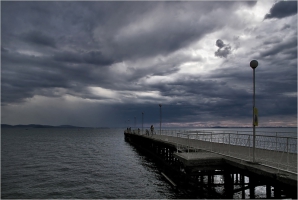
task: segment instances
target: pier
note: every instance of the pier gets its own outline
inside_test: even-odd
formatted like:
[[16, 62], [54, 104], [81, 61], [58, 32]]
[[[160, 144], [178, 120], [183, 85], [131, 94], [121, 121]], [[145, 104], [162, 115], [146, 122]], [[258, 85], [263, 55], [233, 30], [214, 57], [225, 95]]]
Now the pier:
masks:
[[[169, 183], [175, 187], [189, 187], [200, 192], [206, 191], [214, 193], [213, 198], [217, 198], [214, 188], [219, 187], [224, 187], [224, 193], [218, 198], [233, 198], [236, 194], [242, 198], [255, 198], [255, 191], [258, 186], [262, 186], [266, 192], [262, 198], [273, 198], [277, 199], [284, 198], [297, 198], [297, 138], [291, 137], [284, 137], [276, 135], [264, 135], [260, 134], [256, 135], [255, 162], [253, 162], [252, 135], [247, 133], [229, 131], [225, 132], [199, 131], [184, 131], [162, 130], [155, 134], [138, 133], [136, 130], [124, 132], [125, 140], [129, 142], [137, 148], [153, 156], [161, 164], [163, 169], [162, 174]], [[219, 174], [223, 179], [219, 181], [215, 179]]]

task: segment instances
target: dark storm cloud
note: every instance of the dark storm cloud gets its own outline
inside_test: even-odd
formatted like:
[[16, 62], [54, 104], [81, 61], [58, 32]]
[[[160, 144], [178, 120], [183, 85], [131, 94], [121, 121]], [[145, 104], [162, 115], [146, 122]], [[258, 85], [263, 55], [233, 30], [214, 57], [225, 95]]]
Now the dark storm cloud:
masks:
[[225, 45], [222, 40], [218, 39], [216, 42], [216, 46], [218, 46], [220, 48], [224, 47]]
[[[244, 90], [238, 89], [233, 86], [235, 83], [239, 84], [245, 81], [248, 86], [251, 81], [250, 77], [242, 73], [233, 73], [226, 77], [218, 75], [209, 77], [187, 76], [182, 77], [173, 83], [151, 85], [150, 89], [160, 91], [164, 97], [173, 98], [183, 96], [184, 101], [178, 101], [176, 105], [173, 101], [170, 105], [174, 109], [186, 110], [187, 114], [196, 116], [197, 120], [201, 120], [202, 113], [209, 112], [212, 107], [212, 113], [220, 118], [228, 115], [233, 117], [248, 116], [251, 106], [251, 94]], [[233, 110], [237, 110], [237, 112], [230, 112]], [[169, 106], [167, 103], [165, 106]], [[168, 112], [172, 112], [169, 109]], [[170, 116], [169, 119], [173, 119]]]
[[7, 104], [11, 103], [22, 102], [28, 98], [30, 98], [37, 94], [45, 96], [60, 96], [65, 93], [56, 92], [57, 88], [68, 90], [67, 93], [88, 98], [95, 99], [96, 97], [89, 94], [85, 87], [88, 85], [94, 85], [98, 84], [103, 85], [109, 85], [109, 78], [105, 75], [106, 69], [101, 69], [102, 74], [98, 74], [94, 72], [94, 68], [88, 64], [94, 64], [97, 60], [93, 61], [91, 55], [89, 62], [79, 64], [68, 63], [63, 60], [63, 62], [58, 62], [50, 57], [32, 56], [21, 54], [16, 52], [2, 51], [2, 67], [1, 75], [2, 83], [2, 94], [1, 96], [2, 104]]
[[[206, 36], [218, 31], [223, 35], [230, 34], [220, 30], [227, 27], [229, 21], [234, 20], [228, 15], [241, 8], [254, 6], [257, 2], [202, 2], [197, 2], [2, 2], [2, 20], [1, 73], [2, 77], [1, 96], [4, 107], [21, 102], [36, 102], [29, 98], [38, 96], [52, 102], [52, 97], [59, 97], [51, 105], [57, 109], [69, 106], [70, 110], [65, 109], [65, 117], [70, 116], [75, 122], [82, 123], [73, 113], [82, 113], [85, 122], [92, 118], [94, 126], [98, 126], [97, 118], [113, 126], [117, 123], [123, 124], [126, 119], [136, 116], [141, 120], [141, 111], [145, 112], [145, 123], [158, 123], [159, 115], [159, 103], [163, 104], [163, 122], [182, 122], [199, 121], [203, 122], [226, 119], [240, 119], [251, 116], [251, 73], [236, 67], [244, 64], [239, 57], [236, 64], [228, 59], [218, 59], [227, 65], [221, 70], [222, 63], [213, 71], [207, 70], [208, 60], [203, 54], [194, 56], [190, 52], [196, 53], [201, 47], [192, 45], [198, 43]], [[293, 113], [295, 98], [291, 96], [296, 91], [294, 66], [296, 66], [297, 40], [275, 37], [265, 39], [259, 38], [263, 48], [259, 50], [260, 67], [257, 74], [263, 77], [258, 79], [257, 98], [263, 115], [282, 113]], [[232, 51], [232, 47], [219, 39], [215, 43], [218, 49], [215, 53], [216, 57], [227, 58]], [[202, 75], [189, 75], [189, 72], [183, 73], [183, 64], [193, 63], [202, 66]], [[59, 102], [65, 95], [85, 101], [73, 102], [69, 101]], [[262, 69], [265, 63], [272, 68], [272, 74], [267, 74]], [[292, 30], [296, 26], [290, 25], [278, 30]], [[272, 93], [279, 97], [271, 102], [272, 97]], [[285, 73], [277, 66], [285, 66]], [[291, 59], [291, 66], [284, 58]], [[40, 107], [46, 107], [42, 101]], [[248, 52], [243, 47], [242, 52]], [[278, 98], [283, 103], [278, 104]], [[211, 50], [211, 57], [215, 50]]]
[[289, 29], [291, 26], [289, 24], [285, 24], [281, 29], [281, 31], [287, 29]]
[[[250, 118], [252, 114], [251, 108], [252, 106], [252, 77], [251, 70], [248, 65], [244, 70], [235, 68], [231, 69], [216, 69], [217, 73], [211, 73], [211, 75], [206, 77], [196, 76], [184, 76], [172, 83], [166, 84], [155, 84], [150, 86], [149, 90], [156, 90], [161, 92], [163, 96], [173, 98], [183, 96], [184, 101], [179, 100], [170, 104], [164, 103], [163, 106], [164, 123], [175, 121], [185, 123], [192, 121], [197, 121], [206, 122], [212, 119], [223, 120], [232, 118], [237, 119]], [[274, 72], [283, 64], [272, 65], [270, 70], [266, 68], [266, 64], [260, 59], [260, 65], [257, 71], [257, 77], [256, 100], [260, 115], [263, 117], [281, 114], [284, 116], [295, 115], [297, 108], [297, 99], [295, 96], [289, 97], [285, 94], [297, 91], [296, 80], [297, 74], [294, 67], [291, 73], [288, 72], [292, 70], [283, 70], [278, 73]], [[147, 120], [149, 116], [152, 123], [158, 123], [158, 104], [147, 104], [148, 109], [138, 108], [134, 111], [128, 112], [132, 115], [141, 109], [146, 110]], [[238, 89], [237, 85], [244, 86], [239, 88]], [[131, 104], [131, 109], [135, 106]]]
[[3, 52], [4, 53], [8, 52], [8, 49], [5, 48], [1, 46], [1, 54]]
[[[219, 3], [209, 4], [202, 2], [195, 2], [191, 4], [179, 2], [162, 2], [80, 2], [3, 2], [2, 9], [2, 41], [3, 47], [1, 52], [10, 51], [2, 55], [2, 73], [3, 77], [2, 103], [18, 102], [37, 94], [46, 95], [45, 91], [49, 91], [49, 96], [53, 95], [51, 90], [42, 90], [42, 88], [62, 88], [75, 90], [75, 85], [81, 84], [79, 91], [72, 92], [77, 94], [89, 85], [98, 85], [116, 89], [128, 88], [129, 82], [147, 75], [164, 75], [177, 72], [180, 61], [172, 64], [167, 63], [150, 69], [138, 70], [137, 68], [131, 76], [117, 77], [118, 82], [108, 77], [112, 74], [102, 68], [99, 73], [95, 72], [97, 66], [108, 66], [112, 64], [133, 58], [149, 57], [162, 53], [167, 54], [191, 43], [222, 24], [215, 22], [211, 23], [207, 21], [200, 24], [194, 19], [190, 24], [178, 19], [173, 21], [173, 17], [180, 15], [190, 20], [199, 10], [203, 13], [209, 13], [202, 5], [208, 6], [210, 10], [217, 9]], [[130, 32], [141, 25], [145, 31]], [[151, 24], [151, 16], [155, 16], [160, 19]], [[229, 8], [233, 6], [235, 2], [228, 2], [224, 7]], [[18, 50], [13, 45], [17, 40], [25, 43], [17, 43]], [[164, 15], [164, 9], [168, 11], [168, 16]], [[149, 24], [152, 28], [145, 30]], [[42, 54], [38, 57], [34, 52]], [[18, 92], [17, 96], [11, 95]], [[109, 10], [113, 10], [113, 16]], [[19, 50], [27, 54], [19, 53]], [[127, 30], [129, 34], [125, 36]], [[81, 94], [87, 95], [86, 92]]]
[[[129, 26], [124, 27], [120, 22], [122, 21], [116, 22], [120, 27], [112, 27], [109, 29], [100, 29], [94, 33], [94, 40], [98, 39], [103, 47], [108, 52], [112, 51], [117, 58], [126, 59], [132, 59], [144, 57], [150, 57], [161, 54], [166, 55], [184, 47], [202, 38], [202, 37], [216, 29], [224, 26], [224, 24], [219, 21], [210, 21], [203, 18], [204, 14], [208, 14], [207, 10], [217, 10], [219, 5], [224, 6], [220, 8], [224, 8], [231, 9], [235, 4], [235, 2], [227, 2], [224, 5], [216, 2], [209, 4], [205, 2], [194, 2], [191, 5], [183, 2], [158, 2], [152, 8], [152, 3], [142, 2], [145, 8], [150, 6], [150, 11], [146, 9], [143, 13], [136, 11], [133, 12], [124, 17], [124, 19], [130, 18]], [[121, 18], [123, 12], [118, 12], [121, 14], [114, 14], [120, 18]], [[138, 3], [134, 3], [132, 7], [140, 5]], [[248, 3], [247, 5], [251, 6], [255, 4], [255, 3]], [[201, 12], [199, 17], [197, 12]], [[204, 9], [205, 5], [208, 9]], [[165, 9], [167, 14], [165, 16]], [[213, 13], [216, 15], [217, 11]], [[151, 22], [156, 19], [154, 23]]]
[[223, 44], [225, 43], [221, 40], [219, 38], [216, 42], [216, 46], [220, 48], [215, 52], [215, 56], [218, 57], [223, 58], [221, 57], [227, 58], [228, 54], [231, 54], [231, 46], [227, 44]]
[[54, 55], [53, 59], [57, 61], [73, 63], [81, 63], [92, 64], [100, 66], [104, 66], [111, 65], [114, 61], [111, 59], [104, 56], [101, 51], [95, 50], [97, 51], [81, 52], [60, 52], [55, 55]]
[[21, 37], [24, 41], [29, 43], [37, 45], [46, 46], [54, 48], [56, 47], [56, 43], [54, 39], [51, 37], [40, 31], [31, 31], [27, 33], [26, 33], [22, 36]]
[[[5, 32], [18, 32], [18, 29], [27, 29], [26, 41], [35, 44], [66, 47], [78, 49], [84, 47], [92, 48], [95, 51], [101, 51], [110, 58], [112, 57], [121, 61], [127, 59], [132, 58], [149, 57], [160, 54], [167, 54], [186, 46], [199, 39], [216, 29], [224, 26], [224, 24], [216, 21], [210, 21], [203, 18], [204, 14], [208, 14], [210, 10], [217, 11], [219, 7], [222, 9], [232, 9], [238, 5], [254, 6], [255, 2], [227, 2], [223, 4], [219, 2], [214, 2], [211, 4], [207, 2], [194, 2], [190, 3], [180, 2], [33, 2], [20, 3], [10, 2], [4, 2], [3, 6], [7, 7], [4, 11], [4, 18], [2, 26]], [[42, 32], [31, 31], [34, 30], [42, 30]], [[19, 28], [12, 25], [19, 24]], [[114, 10], [112, 16], [110, 10]], [[166, 16], [164, 10], [168, 10]], [[202, 14], [198, 16], [198, 11]], [[4, 37], [8, 37], [5, 33]]]
[[276, 3], [275, 3], [270, 10], [270, 12], [269, 13], [265, 15], [264, 19], [279, 18], [277, 19], [283, 18], [297, 14], [297, 1], [280, 1]]
[[[60, 73], [55, 70], [50, 70], [51, 64], [49, 60], [37, 58], [38, 57], [22, 55], [15, 52], [10, 53], [6, 52], [7, 53], [2, 53], [2, 66], [6, 67], [2, 67], [1, 76], [2, 85], [1, 90], [1, 98], [2, 104], [20, 102], [24, 101], [27, 98], [34, 96], [37, 88], [48, 87], [54, 87], [61, 86], [62, 76]], [[43, 68], [39, 68], [39, 66], [43, 66]]]
[[[269, 43], [269, 44], [275, 43], [276, 44], [272, 47], [267, 49], [260, 52], [260, 58], [269, 57], [269, 56], [273, 56], [280, 53], [292, 54], [291, 50], [295, 51], [293, 52], [297, 51], [297, 38], [295, 37], [293, 37], [288, 40], [283, 41], [279, 40], [277, 40], [274, 42]], [[268, 43], [264, 43], [264, 44], [268, 44]]]
[[[216, 21], [209, 22], [196, 15], [200, 11], [202, 15], [208, 13], [207, 9], [203, 9], [204, 5], [210, 10], [216, 10], [220, 4], [222, 8], [230, 9], [237, 3], [233, 2], [228, 2], [223, 5], [220, 3], [209, 4], [205, 2], [195, 2], [191, 5], [183, 2], [33, 2], [22, 2], [18, 3], [14, 2], [4, 2], [2, 5], [8, 8], [3, 10], [2, 28], [3, 32], [2, 41], [5, 46], [8, 41], [20, 39], [27, 43], [41, 46], [56, 47], [57, 51], [52, 54], [60, 54], [59, 59], [63, 60], [63, 55], [67, 50], [60, 50], [61, 47], [71, 49], [78, 51], [81, 49], [92, 53], [78, 56], [85, 59], [79, 58], [73, 60], [86, 60], [91, 63], [103, 62], [110, 65], [111, 61], [120, 61], [130, 59], [138, 59], [142, 57], [150, 57], [161, 54], [166, 55], [188, 45], [201, 38], [206, 34], [211, 32], [216, 28], [224, 27], [224, 24]], [[95, 60], [93, 52], [102, 52], [105, 56], [105, 61]], [[167, 10], [167, 15], [163, 14], [165, 9]], [[114, 10], [112, 16], [110, 10]], [[38, 49], [42, 52], [46, 49]], [[252, 3], [247, 3], [250, 7]]]

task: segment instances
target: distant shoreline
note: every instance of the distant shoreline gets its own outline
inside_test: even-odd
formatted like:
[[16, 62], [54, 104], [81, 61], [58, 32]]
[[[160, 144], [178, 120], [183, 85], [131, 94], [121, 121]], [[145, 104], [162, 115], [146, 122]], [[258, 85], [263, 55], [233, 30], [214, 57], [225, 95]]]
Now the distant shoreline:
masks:
[[5, 124], [1, 124], [1, 128], [92, 128], [107, 129], [111, 129], [108, 127], [83, 127], [68, 125], [61, 125], [57, 126], [47, 125], [34, 124], [24, 125], [13, 125]]

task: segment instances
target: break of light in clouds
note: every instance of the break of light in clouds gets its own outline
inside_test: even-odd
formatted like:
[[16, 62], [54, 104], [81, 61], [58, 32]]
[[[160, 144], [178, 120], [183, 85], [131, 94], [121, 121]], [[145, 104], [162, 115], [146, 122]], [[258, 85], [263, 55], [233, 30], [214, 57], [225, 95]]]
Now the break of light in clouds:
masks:
[[94, 127], [103, 126], [116, 127], [133, 126], [135, 116], [139, 127], [143, 111], [145, 126], [159, 125], [159, 104], [162, 104], [163, 126], [182, 126], [199, 127], [222, 126], [252, 126], [252, 70], [248, 65], [253, 58], [260, 62], [256, 72], [256, 105], [259, 111], [259, 126], [296, 126], [297, 122], [297, 1], [264, 1], [233, 1], [149, 2], [103, 2], [99, 1], [83, 2], [64, 1], [60, 2], [1, 2], [1, 113], [2, 123], [13, 124], [36, 124], [59, 125], [63, 124]]

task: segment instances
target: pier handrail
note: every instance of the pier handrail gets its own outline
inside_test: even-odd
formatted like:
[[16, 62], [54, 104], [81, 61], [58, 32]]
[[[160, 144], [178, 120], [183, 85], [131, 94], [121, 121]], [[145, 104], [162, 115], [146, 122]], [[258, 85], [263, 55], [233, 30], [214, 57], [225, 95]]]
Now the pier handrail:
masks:
[[[297, 174], [297, 138], [293, 137], [279, 136], [273, 136], [259, 135], [259, 133], [256, 137], [256, 161], [264, 165], [274, 167], [278, 169], [278, 173], [281, 170], [292, 172]], [[210, 143], [201, 148], [209, 151], [224, 155], [232, 156], [236, 158], [241, 159], [248, 161], [252, 161], [252, 148], [253, 138], [251, 134], [217, 133], [213, 133], [207, 134], [183, 134], [183, 136], [187, 136], [188, 142], [191, 148], [192, 140], [197, 140], [204, 141]], [[241, 145], [242, 149], [234, 148]], [[182, 134], [177, 134], [178, 138]], [[219, 148], [218, 144], [221, 144]]]
[[[237, 135], [253, 135], [251, 134], [243, 134], [239, 133], [241, 134], [237, 133], [239, 134], [235, 133], [219, 133], [209, 132], [205, 132], [202, 134], [199, 135], [211, 135], [206, 133], [212, 133], [213, 136], [216, 135], [228, 134]], [[279, 136], [278, 135], [277, 138], [284, 138], [297, 139], [297, 137], [280, 136]], [[276, 138], [276, 137], [276, 136], [270, 135], [266, 135], [256, 134], [256, 136], [262, 136]], [[181, 132], [183, 133], [178, 133], [176, 134], [183, 135], [193, 135], [195, 134], [190, 134], [188, 131], [187, 133]], [[292, 133], [290, 132], [282, 132], [285, 133]], [[248, 132], [250, 131], [245, 131]], [[268, 133], [270, 133], [269, 131]]]

